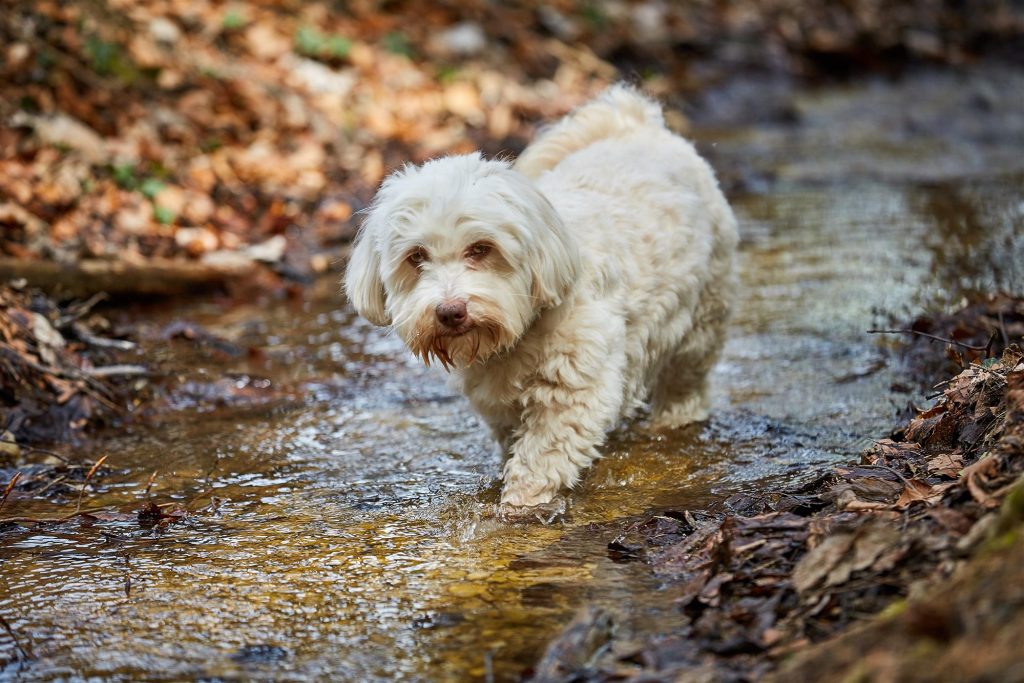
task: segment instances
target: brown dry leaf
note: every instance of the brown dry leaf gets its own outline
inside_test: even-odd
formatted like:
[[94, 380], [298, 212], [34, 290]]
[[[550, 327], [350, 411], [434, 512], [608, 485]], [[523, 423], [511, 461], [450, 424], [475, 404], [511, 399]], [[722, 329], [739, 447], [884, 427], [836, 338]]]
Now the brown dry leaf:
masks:
[[851, 533], [838, 533], [824, 539], [821, 543], [804, 556], [794, 570], [792, 577], [794, 586], [799, 593], [804, 593], [821, 582], [847, 554], [855, 539], [855, 535]]
[[841, 510], [848, 511], [858, 511], [879, 510], [888, 509], [891, 505], [885, 502], [865, 500], [858, 497], [856, 492], [850, 487], [846, 487], [841, 490], [834, 500], [836, 507]]
[[954, 479], [958, 478], [963, 466], [963, 458], [962, 454], [954, 453], [948, 453], [935, 456], [927, 460], [927, 469], [929, 473], [947, 477]]
[[878, 560], [894, 551], [900, 540], [900, 534], [892, 525], [880, 520], [871, 520], [851, 533], [838, 533], [828, 537], [801, 560], [793, 571], [793, 584], [797, 591], [803, 594], [820, 584], [825, 588], [840, 585], [846, 582], [854, 572], [869, 568]]
[[986, 507], [994, 507], [999, 504], [999, 500], [985, 491], [982, 485], [995, 476], [999, 468], [999, 463], [994, 455], [988, 454], [975, 463], [964, 468], [961, 473], [961, 479], [965, 481], [969, 490], [976, 501]]
[[923, 501], [929, 505], [933, 505], [939, 502], [946, 491], [958, 484], [956, 482], [952, 482], [930, 485], [920, 480], [909, 480], [900, 497], [894, 505], [897, 508], [903, 508], [918, 500]]
[[825, 582], [825, 587], [835, 586], [846, 582], [853, 572], [862, 570], [871, 566], [888, 551], [892, 550], [899, 542], [901, 534], [892, 526], [880, 521], [873, 521], [862, 526], [857, 530], [851, 554], [849, 554], [829, 572]]

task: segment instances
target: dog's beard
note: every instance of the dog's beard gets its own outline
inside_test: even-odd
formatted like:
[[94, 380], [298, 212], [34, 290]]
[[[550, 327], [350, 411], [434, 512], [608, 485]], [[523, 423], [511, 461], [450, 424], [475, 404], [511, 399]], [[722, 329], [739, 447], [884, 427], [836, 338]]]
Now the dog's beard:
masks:
[[518, 335], [502, 319], [479, 307], [470, 307], [478, 309], [471, 313], [471, 321], [462, 333], [445, 328], [438, 323], [432, 309], [424, 312], [412, 326], [396, 326], [397, 331], [411, 351], [427, 365], [437, 362], [447, 371], [456, 368], [465, 368], [477, 362], [482, 362], [494, 355], [512, 347]]

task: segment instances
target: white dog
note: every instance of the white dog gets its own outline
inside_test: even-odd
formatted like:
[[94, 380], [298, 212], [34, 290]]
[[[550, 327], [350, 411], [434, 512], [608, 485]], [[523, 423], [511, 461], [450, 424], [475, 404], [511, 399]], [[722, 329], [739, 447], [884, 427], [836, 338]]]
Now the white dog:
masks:
[[710, 168], [690, 143], [666, 130], [659, 105], [626, 86], [614, 86], [540, 135], [514, 165], [475, 154], [442, 158], [395, 172], [383, 182], [357, 237], [344, 283], [355, 309], [375, 325], [391, 325], [410, 349], [426, 363], [440, 362], [490, 427], [502, 450], [511, 456], [504, 467], [504, 506], [531, 506], [550, 502], [563, 486], [572, 487], [599, 452], [607, 431], [649, 400], [655, 427], [673, 427], [706, 419], [708, 411], [707, 375], [719, 354], [733, 291], [733, 260], [737, 237], [735, 220]]

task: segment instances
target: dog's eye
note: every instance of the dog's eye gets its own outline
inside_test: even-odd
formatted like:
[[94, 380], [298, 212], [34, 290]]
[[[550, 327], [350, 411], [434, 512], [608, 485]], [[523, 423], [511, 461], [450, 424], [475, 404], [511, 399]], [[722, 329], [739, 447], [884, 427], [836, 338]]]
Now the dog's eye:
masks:
[[472, 245], [467, 249], [466, 254], [467, 257], [475, 260], [479, 260], [487, 256], [492, 249], [491, 245], [485, 242], [481, 242]]
[[428, 260], [427, 252], [421, 247], [417, 247], [410, 252], [407, 257], [407, 261], [414, 266], [418, 266]]

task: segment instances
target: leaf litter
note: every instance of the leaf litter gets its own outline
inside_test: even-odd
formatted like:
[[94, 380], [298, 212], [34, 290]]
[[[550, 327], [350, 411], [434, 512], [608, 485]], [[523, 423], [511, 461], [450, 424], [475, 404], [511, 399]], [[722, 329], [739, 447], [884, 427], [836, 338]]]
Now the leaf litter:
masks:
[[[678, 631], [604, 644], [597, 656], [573, 651], [579, 633], [601, 630], [615, 615], [584, 613], [550, 644], [533, 680], [642, 681], [708, 680], [724, 681], [768, 678], [793, 653], [815, 652], [812, 645], [846, 632], [851, 625], [906, 599], [914, 586], [937, 584], [954, 576], [975, 550], [1010, 528], [1005, 520], [1015, 482], [1024, 482], [1024, 357], [1016, 328], [1000, 356], [969, 364], [945, 384], [935, 404], [865, 451], [857, 463], [839, 466], [804, 487], [761, 494], [738, 494], [725, 501], [726, 513], [709, 510], [668, 510], [629, 525], [608, 543], [608, 555], [615, 562], [644, 562], [662, 582], [662, 590], [686, 619]], [[816, 680], [807, 665], [800, 680]], [[1024, 508], [1011, 519], [1024, 522]]]

